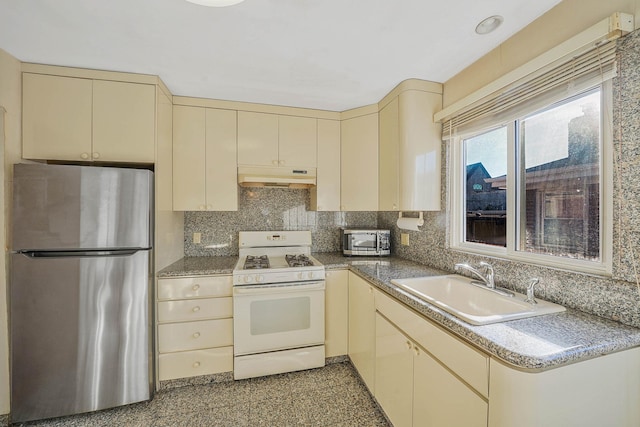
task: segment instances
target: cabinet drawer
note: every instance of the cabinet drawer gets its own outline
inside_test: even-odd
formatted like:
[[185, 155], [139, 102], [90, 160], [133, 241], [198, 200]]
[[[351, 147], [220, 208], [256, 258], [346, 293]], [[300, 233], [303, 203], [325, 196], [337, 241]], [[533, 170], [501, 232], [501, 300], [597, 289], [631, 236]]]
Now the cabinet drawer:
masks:
[[220, 319], [218, 320], [212, 320], [191, 322], [164, 324], [158, 326], [158, 347], [160, 353], [228, 346], [233, 345], [233, 324], [232, 319]]
[[488, 371], [489, 357], [473, 348], [459, 339], [387, 296], [379, 292], [376, 296], [376, 309], [407, 334], [417, 343], [425, 349], [482, 395], [488, 398]]
[[158, 279], [158, 300], [183, 299], [207, 297], [232, 296], [232, 275], [225, 275], [223, 276], [201, 276]]
[[206, 319], [219, 319], [232, 317], [233, 305], [231, 296], [221, 298], [193, 299], [189, 300], [167, 301], [162, 301], [158, 303], [158, 322], [192, 321]]
[[229, 372], [233, 370], [233, 346], [226, 347], [162, 354], [159, 357], [159, 378], [161, 381], [202, 375], [207, 375], [225, 372]]

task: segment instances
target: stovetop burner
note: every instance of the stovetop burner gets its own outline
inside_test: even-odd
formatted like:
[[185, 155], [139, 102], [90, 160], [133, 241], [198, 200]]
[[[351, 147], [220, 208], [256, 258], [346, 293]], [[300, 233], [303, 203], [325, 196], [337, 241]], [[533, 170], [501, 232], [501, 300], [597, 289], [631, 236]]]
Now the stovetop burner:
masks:
[[292, 255], [288, 254], [284, 256], [289, 267], [305, 267], [314, 265], [313, 261], [305, 254], [298, 254]]
[[247, 255], [244, 265], [244, 269], [266, 269], [270, 268], [269, 260], [267, 255], [263, 255], [257, 256]]

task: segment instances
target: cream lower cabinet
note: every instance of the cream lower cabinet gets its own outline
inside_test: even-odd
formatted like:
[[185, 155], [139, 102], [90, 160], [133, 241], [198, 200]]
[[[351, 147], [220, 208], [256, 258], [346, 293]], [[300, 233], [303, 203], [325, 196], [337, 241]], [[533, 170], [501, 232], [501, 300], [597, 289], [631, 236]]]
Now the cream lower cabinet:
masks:
[[237, 111], [175, 105], [173, 111], [173, 211], [236, 211], [238, 206], [236, 125]]
[[168, 278], [158, 279], [157, 301], [158, 357], [159, 381], [233, 371], [233, 328], [232, 277], [228, 275], [223, 276], [207, 276]]
[[412, 426], [418, 427], [445, 426], [486, 427], [488, 412], [488, 357], [460, 341], [380, 292], [375, 296], [376, 316], [375, 381], [375, 397], [395, 427]]
[[640, 424], [640, 347], [631, 349], [542, 372], [525, 372], [514, 369], [495, 359], [491, 359], [490, 374], [490, 385], [491, 405], [489, 413], [489, 427], [496, 427], [599, 427], [603, 426], [636, 427]]
[[325, 305], [325, 357], [332, 357], [346, 355], [348, 352], [348, 303], [349, 299], [348, 274], [348, 270], [331, 270], [326, 272]]
[[358, 372], [364, 381], [370, 392], [373, 394], [375, 389], [375, 374], [374, 370], [375, 362], [375, 302], [373, 286], [355, 274], [350, 272], [349, 275], [349, 301], [348, 324], [349, 328], [348, 339], [348, 354], [351, 361]]
[[153, 163], [155, 158], [156, 85], [29, 73], [23, 74], [23, 158], [30, 159], [80, 161], [96, 161], [146, 163]]

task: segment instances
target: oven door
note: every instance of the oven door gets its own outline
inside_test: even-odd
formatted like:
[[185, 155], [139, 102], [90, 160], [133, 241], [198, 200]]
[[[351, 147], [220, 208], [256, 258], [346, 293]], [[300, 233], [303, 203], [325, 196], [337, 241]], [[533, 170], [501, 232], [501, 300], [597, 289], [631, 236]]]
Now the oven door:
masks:
[[237, 286], [233, 288], [234, 320], [234, 356], [324, 344], [324, 299], [325, 281], [309, 282], [271, 285]]

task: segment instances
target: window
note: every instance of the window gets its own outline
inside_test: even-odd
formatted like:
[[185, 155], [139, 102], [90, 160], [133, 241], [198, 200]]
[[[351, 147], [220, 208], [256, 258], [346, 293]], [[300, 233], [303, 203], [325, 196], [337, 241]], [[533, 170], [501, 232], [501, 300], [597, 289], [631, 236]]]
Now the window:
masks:
[[457, 218], [452, 223], [452, 248], [489, 255], [497, 255], [535, 263], [601, 273], [610, 271], [607, 239], [609, 234], [603, 220], [609, 201], [605, 190], [608, 180], [604, 160], [609, 158], [604, 148], [603, 139], [610, 140], [609, 115], [605, 100], [609, 95], [610, 85], [606, 84], [529, 113], [496, 127], [479, 131], [456, 139], [453, 145], [454, 164], [452, 184], [452, 211]]

